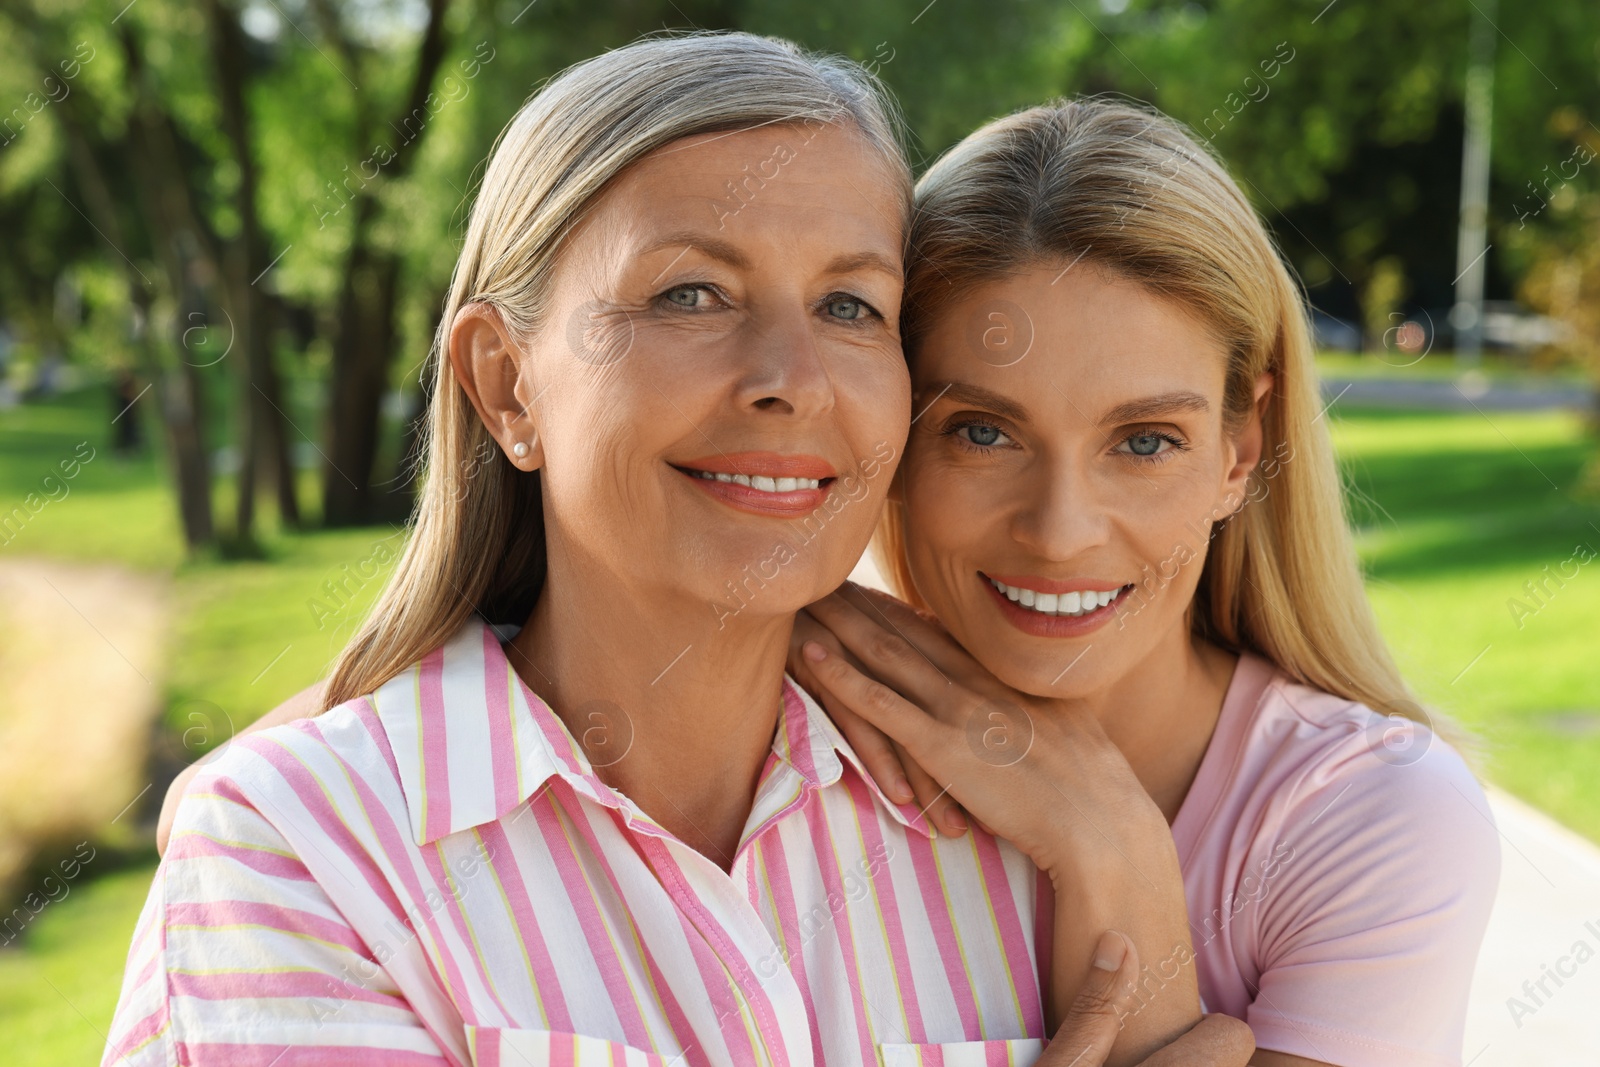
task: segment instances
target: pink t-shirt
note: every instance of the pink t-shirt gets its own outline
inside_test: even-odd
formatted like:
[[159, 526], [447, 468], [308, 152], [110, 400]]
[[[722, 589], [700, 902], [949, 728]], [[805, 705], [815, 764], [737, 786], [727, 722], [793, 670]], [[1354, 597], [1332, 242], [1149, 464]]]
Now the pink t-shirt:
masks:
[[1498, 883], [1499, 841], [1483, 791], [1457, 752], [1423, 726], [1407, 727], [1348, 700], [1296, 683], [1259, 656], [1245, 655], [1238, 661], [1212, 741], [1172, 828], [1184, 877], [1201, 992], [1206, 1008], [1248, 1021], [1260, 1047], [1345, 1067], [1460, 1067], [1469, 984]]

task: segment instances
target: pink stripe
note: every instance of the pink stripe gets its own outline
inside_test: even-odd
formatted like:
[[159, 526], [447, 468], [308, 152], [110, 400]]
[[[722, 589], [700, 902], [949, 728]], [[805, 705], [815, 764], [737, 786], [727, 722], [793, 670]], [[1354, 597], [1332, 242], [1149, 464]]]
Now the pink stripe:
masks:
[[330, 973], [312, 970], [293, 972], [263, 972], [247, 970], [199, 975], [170, 971], [167, 975], [169, 995], [216, 1001], [238, 998], [284, 998], [363, 1002], [410, 1011], [410, 1007], [403, 998], [368, 990], [355, 982], [342, 980]]
[[790, 749], [790, 761], [808, 782], [814, 784], [819, 780], [811, 746], [809, 717], [803, 701], [794, 686], [785, 681], [782, 700], [784, 704], [783, 725], [786, 732]]
[[315, 882], [314, 877], [298, 859], [256, 849], [235, 846], [219, 842], [194, 834], [186, 834], [173, 839], [165, 860], [169, 865], [204, 858], [221, 858], [234, 861], [258, 873], [279, 879], [303, 882]]
[[922, 1067], [943, 1067], [944, 1063], [943, 1049], [938, 1044], [930, 1044], [919, 1049], [918, 1058]]
[[[641, 937], [639, 941], [645, 963], [675, 1039], [684, 1053], [685, 1060], [696, 1051], [698, 1044], [693, 1027], [675, 997], [652, 952]], [[575, 818], [572, 822], [604, 872], [619, 900], [626, 900], [627, 896], [599, 841], [592, 824], [587, 819]], [[642, 849], [642, 839], [626, 833], [619, 815], [613, 811], [611, 816], [623, 839], [647, 870], [650, 864]], [[656, 1044], [647, 1038], [644, 1042], [637, 1043], [636, 1047], [644, 1048], [646, 1044], [653, 1048]], [[709, 1062], [701, 1049], [698, 1058], [701, 1062]]]
[[[567, 797], [577, 813], [570, 818], [573, 824], [586, 822], [581, 800], [573, 796], [570, 786], [563, 781], [559, 786], [552, 784], [549, 804], [535, 804], [532, 810], [584, 935], [593, 963], [600, 975], [624, 1028], [626, 1042], [641, 1047], [650, 1046], [647, 1031], [633, 999], [625, 970], [583, 874], [580, 861], [561, 826], [555, 794], [560, 790], [563, 809], [568, 807]], [[623, 909], [629, 908], [626, 896], [617, 901]]]
[[108, 1050], [107, 1062], [114, 1062], [125, 1054], [125, 1050], [137, 1048], [166, 1026], [169, 1016], [169, 1001], [163, 993], [160, 1007], [130, 1027], [120, 1040]]
[[877, 808], [870, 790], [851, 767], [845, 771], [844, 778], [855, 805], [855, 813], [865, 848], [865, 861], [870, 868], [881, 920], [888, 943], [909, 1031], [908, 1041], [919, 1043], [928, 1041], [912, 969], [889, 861], [889, 848], [884, 841]]
[[447, 1057], [406, 1051], [356, 1046], [317, 1046], [251, 1045], [228, 1043], [193, 1043], [177, 1042], [177, 1062], [192, 1067], [314, 1067], [437, 1067], [461, 1067]]
[[[376, 901], [386, 908], [394, 922], [414, 931], [415, 925], [395, 893], [391, 878], [405, 891], [414, 903], [413, 911], [421, 914], [432, 941], [432, 951], [422, 953], [433, 968], [442, 959], [451, 989], [465, 993], [465, 982], [454, 953], [447, 950], [442, 929], [426, 904], [426, 893], [411, 863], [417, 852], [412, 844], [409, 829], [402, 831], [388, 807], [379, 799], [357, 768], [329, 745], [329, 753], [344, 767], [366, 816], [377, 836], [379, 852], [374, 854], [356, 841], [349, 827], [333, 811], [310, 773], [282, 749], [270, 744], [277, 754], [274, 764], [326, 836], [326, 845], [341, 850], [357, 869]], [[298, 728], [316, 732], [318, 720], [312, 719]], [[448, 995], [443, 987], [436, 992], [442, 1000]], [[387, 869], [388, 876], [377, 868], [380, 860]], [[374, 721], [368, 727], [381, 729], [381, 724]]]
[[495, 794], [495, 811], [506, 813], [520, 801], [513, 716], [509, 692], [512, 670], [505, 658], [493, 631], [485, 626], [482, 633], [484, 648], [484, 673], [487, 722], [490, 736], [490, 756]]
[[485, 960], [476, 950], [473, 935], [467, 920], [463, 901], [466, 894], [457, 894], [452, 887], [440, 850], [440, 846], [436, 843], [420, 850], [420, 855], [433, 880], [435, 889], [442, 899], [453, 904], [446, 907], [463, 950], [462, 954], [473, 967], [482, 989], [491, 998], [503, 1017], [508, 1020], [514, 1018], [512, 1011], [500, 996], [489, 974]]
[[[845, 967], [862, 1063], [875, 1062], [876, 1055], [871, 1037], [872, 1031], [865, 1014], [861, 987], [858, 950], [855, 945], [849, 912], [849, 900], [842, 883], [842, 877], [834, 847], [832, 831], [823, 811], [824, 803], [821, 798], [814, 795], [805, 808], [805, 814], [819, 872], [826, 890], [826, 899], [829, 903], [830, 917]], [[831, 901], [838, 899], [843, 902], [837, 912], [833, 912]]]
[[1045, 871], [1039, 870], [1036, 877], [1034, 946], [1037, 963], [1035, 978], [1040, 989], [1046, 988], [1053, 961], [1053, 933], [1055, 909], [1054, 889]]
[[[660, 838], [645, 838], [640, 840], [658, 853], [652, 867], [679, 906], [680, 913], [693, 922], [696, 929], [730, 972], [752, 1010], [758, 1031], [769, 1054], [776, 1052], [775, 1064], [789, 1064], [788, 1051], [780, 1037], [781, 1031], [764, 982], [754, 974], [746, 957], [736, 946], [724, 927], [706, 908], [705, 904], [687, 883], [667, 843]], [[700, 942], [691, 937], [691, 941], [698, 949]], [[719, 984], [726, 986], [725, 979], [719, 978]], [[690, 855], [699, 860], [698, 854], [690, 851]], [[740, 1034], [746, 1033], [741, 1025]]]
[[993, 837], [974, 828], [972, 838], [1000, 936], [1008, 973], [1015, 984], [1025, 1034], [1042, 1037], [1044, 1033], [1042, 998], [1035, 968], [1035, 960], [1027, 942], [997, 843]]
[[932, 841], [919, 832], [908, 832], [904, 836], [929, 922], [929, 929], [941, 957], [949, 990], [956, 1005], [965, 1040], [979, 1040], [983, 1039], [974, 992], [965, 972], [947, 902], [934, 858]]
[[471, 1050], [474, 1067], [500, 1067], [501, 1063], [500, 1049], [501, 1043], [500, 1032], [480, 1029], [475, 1033]]
[[549, 952], [534, 905], [532, 895], [522, 877], [520, 866], [503, 824], [497, 821], [485, 824], [478, 828], [485, 845], [496, 858], [504, 857], [504, 862], [495, 863], [493, 873], [498, 875], [515, 923], [527, 952], [537, 994], [544, 1007], [549, 1028], [573, 1031], [574, 1026], [566, 1003], [559, 972]]
[[[513, 670], [513, 682], [520, 690], [528, 706], [534, 722], [548, 743], [551, 750], [567, 772], [593, 782], [603, 790], [604, 786], [591, 776], [583, 775], [574, 753], [571, 739], [564, 731], [552, 709], [530, 689]], [[497, 649], [498, 658], [510, 668], [509, 661], [505, 659], [503, 651]]]
[[790, 949], [787, 965], [805, 1001], [814, 1053], [820, 1058], [824, 1051], [813, 994], [807, 975], [804, 954], [804, 937], [799, 928], [799, 917], [784, 845], [780, 834], [770, 834], [762, 838], [758, 846], [758, 853], [764, 864], [771, 887], [773, 908], [779, 928], [784, 934], [783, 947]]
[[549, 1037], [550, 1055], [549, 1059], [551, 1067], [574, 1067], [576, 1060], [576, 1036], [569, 1034], [559, 1034], [551, 1033]]
[[190, 925], [201, 927], [214, 927], [237, 924], [260, 925], [291, 934], [304, 934], [339, 945], [363, 956], [367, 954], [367, 947], [347, 924], [297, 909], [255, 902], [232, 900], [221, 900], [202, 903], [172, 902], [167, 909], [167, 927]]
[[425, 834], [430, 841], [447, 834], [451, 825], [450, 787], [447, 751], [448, 747], [446, 710], [444, 706], [443, 685], [445, 650], [441, 647], [426, 655], [421, 662], [417, 684], [420, 702], [420, 726], [422, 734], [422, 779], [426, 810]]

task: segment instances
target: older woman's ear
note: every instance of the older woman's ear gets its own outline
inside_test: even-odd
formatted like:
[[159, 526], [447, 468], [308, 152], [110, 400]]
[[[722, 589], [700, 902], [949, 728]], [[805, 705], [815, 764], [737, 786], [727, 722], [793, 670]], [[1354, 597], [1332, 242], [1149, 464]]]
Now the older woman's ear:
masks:
[[454, 372], [481, 419], [514, 466], [524, 470], [537, 470], [544, 462], [532, 405], [538, 394], [528, 377], [522, 350], [496, 308], [488, 303], [470, 303], [459, 309], [450, 331], [449, 354]]

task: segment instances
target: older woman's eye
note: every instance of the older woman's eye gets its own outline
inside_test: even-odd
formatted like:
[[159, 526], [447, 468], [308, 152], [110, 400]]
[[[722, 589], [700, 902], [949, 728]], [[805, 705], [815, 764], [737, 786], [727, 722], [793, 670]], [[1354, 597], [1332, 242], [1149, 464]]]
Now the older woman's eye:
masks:
[[969, 423], [954, 428], [955, 435], [969, 445], [985, 448], [995, 447], [1009, 440], [999, 428], [993, 425], [981, 423]]
[[710, 294], [704, 285], [681, 285], [668, 290], [662, 295], [665, 300], [680, 307], [691, 308], [703, 306]]
[[868, 318], [877, 313], [867, 303], [857, 298], [844, 294], [838, 294], [828, 298], [824, 306], [830, 316], [847, 321], [854, 321]]

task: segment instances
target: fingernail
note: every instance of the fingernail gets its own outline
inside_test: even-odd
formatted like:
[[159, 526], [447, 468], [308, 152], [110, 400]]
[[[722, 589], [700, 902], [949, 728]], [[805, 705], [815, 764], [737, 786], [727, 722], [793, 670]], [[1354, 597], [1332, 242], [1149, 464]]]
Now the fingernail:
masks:
[[806, 642], [803, 647], [803, 653], [806, 658], [815, 662], [819, 662], [826, 658], [826, 650], [818, 642]]
[[1103, 933], [1096, 946], [1093, 964], [1095, 968], [1114, 973], [1119, 969], [1126, 955], [1127, 947], [1123, 937], [1114, 930]]
[[947, 811], [946, 818], [946, 822], [953, 832], [958, 836], [968, 828], [968, 822], [959, 809], [952, 808]]
[[898, 802], [904, 803], [912, 801], [914, 797], [913, 791], [905, 777], [901, 776], [895, 778], [891, 784], [891, 792]]

